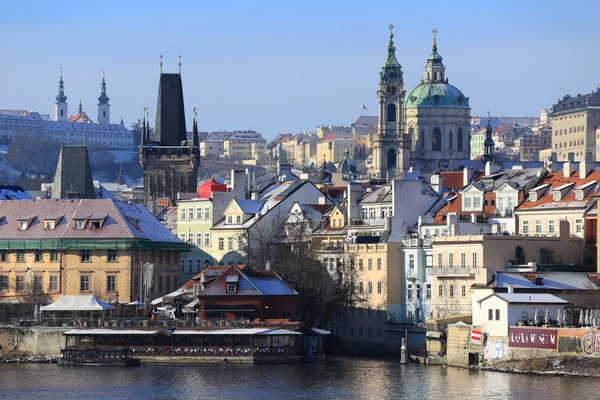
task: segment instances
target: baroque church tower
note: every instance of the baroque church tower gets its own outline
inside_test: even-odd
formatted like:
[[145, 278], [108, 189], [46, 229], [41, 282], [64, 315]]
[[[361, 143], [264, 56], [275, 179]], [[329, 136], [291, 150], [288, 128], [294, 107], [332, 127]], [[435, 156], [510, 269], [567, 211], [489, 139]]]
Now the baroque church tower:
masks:
[[403, 75], [401, 66], [396, 57], [393, 39], [393, 25], [390, 25], [390, 38], [387, 57], [380, 73], [378, 96], [378, 129], [374, 136], [372, 145], [373, 151], [373, 165], [371, 174], [383, 177], [387, 175], [391, 177], [397, 173], [402, 172], [408, 168], [410, 152], [410, 139], [404, 133], [403, 125], [404, 117], [404, 99], [405, 93], [403, 83]]
[[97, 118], [97, 122], [103, 124], [110, 124], [110, 109], [109, 98], [106, 93], [106, 84], [104, 75], [103, 71], [103, 77], [101, 85], [101, 94], [98, 100], [97, 110], [98, 112]]
[[150, 137], [149, 121], [146, 121], [146, 109], [144, 119], [144, 125], [139, 152], [140, 162], [144, 171], [144, 205], [148, 207], [157, 199], [166, 197], [176, 203], [179, 192], [195, 192], [197, 187], [197, 175], [200, 159], [197, 125], [197, 118], [194, 114], [194, 122], [192, 140], [188, 140], [186, 130], [181, 72], [181, 62], [179, 62], [179, 73], [162, 73], [162, 55], [161, 58], [161, 72], [159, 85], [155, 131], [154, 137]]
[[68, 120], [68, 108], [67, 97], [64, 92], [64, 83], [62, 75], [62, 67], [61, 70], [59, 83], [58, 90], [58, 95], [56, 96], [55, 111], [55, 121], [59, 121], [64, 122]]

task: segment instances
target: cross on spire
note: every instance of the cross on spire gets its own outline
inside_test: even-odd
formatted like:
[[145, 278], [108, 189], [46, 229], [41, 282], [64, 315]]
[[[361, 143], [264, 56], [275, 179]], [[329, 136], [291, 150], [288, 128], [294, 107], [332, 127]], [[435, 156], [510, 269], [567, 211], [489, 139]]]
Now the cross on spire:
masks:
[[432, 31], [433, 37], [434, 37], [433, 40], [433, 46], [437, 46], [436, 37], [437, 33], [438, 33], [437, 29], [434, 28]]

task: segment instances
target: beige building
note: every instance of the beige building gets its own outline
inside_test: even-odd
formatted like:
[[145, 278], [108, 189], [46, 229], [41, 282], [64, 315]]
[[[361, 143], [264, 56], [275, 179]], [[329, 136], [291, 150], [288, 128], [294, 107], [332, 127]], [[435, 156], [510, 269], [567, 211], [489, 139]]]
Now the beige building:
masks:
[[512, 141], [510, 146], [506, 146], [510, 149], [516, 154], [518, 155], [520, 161], [539, 161], [540, 140], [543, 140], [537, 136], [522, 136], [517, 138]]
[[[38, 200], [0, 201], [1, 214], [0, 219], [0, 301], [15, 301], [34, 292], [46, 294], [54, 299], [62, 295], [79, 295], [92, 294], [105, 301], [116, 302], [146, 301], [174, 291], [179, 285], [179, 255], [190, 247], [181, 242], [142, 206], [119, 202], [109, 199], [89, 200]], [[143, 282], [141, 276], [149, 276], [149, 280]]]
[[352, 263], [357, 272], [356, 278], [357, 282], [356, 289], [361, 298], [365, 299], [364, 304], [346, 312], [344, 324], [344, 340], [349, 343], [356, 342], [373, 349], [382, 349], [385, 345], [385, 329], [387, 321], [395, 321], [395, 315], [388, 315], [388, 304], [392, 303], [397, 304], [401, 303], [404, 295], [401, 284], [402, 280], [401, 253], [399, 243], [380, 243], [360, 244], [345, 244], [346, 262]]
[[340, 133], [331, 133], [318, 141], [317, 148], [316, 161], [317, 165], [321, 165], [324, 161], [328, 163], [333, 163], [337, 164], [345, 158], [345, 151], [348, 150], [352, 155], [354, 151], [354, 136], [351, 131], [348, 133], [344, 132]]
[[[458, 314], [465, 315], [471, 314], [472, 306], [472, 294], [470, 288], [475, 282], [475, 274], [479, 269], [484, 268], [495, 271], [508, 270], [526, 262], [551, 263], [559, 262], [563, 264], [578, 263], [582, 262], [583, 239], [569, 236], [569, 222], [562, 220], [559, 224], [559, 234], [555, 236], [530, 236], [474, 235], [434, 237], [432, 245], [433, 265], [427, 268], [427, 275], [431, 277], [433, 295], [432, 300], [433, 316], [437, 318]], [[518, 261], [518, 256], [523, 259]]]
[[246, 160], [258, 162], [265, 162], [267, 154], [267, 145], [266, 140], [262, 138], [261, 134], [253, 131], [235, 131], [223, 139], [223, 158], [227, 160]]
[[566, 95], [553, 106], [551, 117], [552, 117], [552, 145], [554, 152], [557, 152], [557, 161], [568, 160], [569, 153], [573, 153], [575, 161], [586, 160], [596, 160], [596, 155], [597, 151], [596, 144], [597, 142], [596, 131], [600, 124], [600, 89], [589, 94], [573, 97]]

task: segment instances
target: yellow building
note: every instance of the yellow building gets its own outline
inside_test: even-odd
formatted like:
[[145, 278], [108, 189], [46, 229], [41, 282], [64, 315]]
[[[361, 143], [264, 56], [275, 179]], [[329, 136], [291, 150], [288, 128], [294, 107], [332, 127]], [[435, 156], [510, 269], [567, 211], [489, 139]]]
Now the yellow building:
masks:
[[[50, 299], [66, 295], [77, 295], [92, 294], [107, 302], [129, 302], [139, 300], [146, 301], [174, 291], [179, 285], [179, 261], [181, 252], [188, 251], [189, 246], [181, 242], [142, 206], [105, 199], [89, 200], [34, 200], [0, 201], [0, 301], [17, 301], [30, 293], [47, 294]], [[148, 277], [147, 284], [142, 283], [142, 276]]]
[[385, 348], [386, 339], [385, 330], [387, 321], [395, 321], [395, 311], [390, 311], [400, 304], [404, 296], [402, 286], [401, 245], [397, 243], [357, 243], [355, 244], [345, 244], [346, 262], [352, 263], [356, 272], [356, 283], [355, 287], [358, 295], [364, 302], [346, 311], [342, 321], [332, 321], [332, 329], [338, 329], [337, 326], [343, 326], [342, 338], [349, 344], [358, 342], [367, 349], [380, 350]]
[[345, 158], [345, 151], [348, 150], [352, 156], [354, 149], [354, 136], [351, 131], [350, 133], [333, 133], [329, 134], [320, 140], [317, 145], [317, 154], [316, 161], [318, 165], [321, 165], [324, 161], [328, 163], [333, 163], [337, 164]]
[[223, 158], [227, 160], [246, 160], [258, 162], [262, 162], [266, 161], [267, 151], [267, 144], [266, 139], [262, 138], [261, 134], [253, 131], [236, 131], [224, 138], [223, 143]]

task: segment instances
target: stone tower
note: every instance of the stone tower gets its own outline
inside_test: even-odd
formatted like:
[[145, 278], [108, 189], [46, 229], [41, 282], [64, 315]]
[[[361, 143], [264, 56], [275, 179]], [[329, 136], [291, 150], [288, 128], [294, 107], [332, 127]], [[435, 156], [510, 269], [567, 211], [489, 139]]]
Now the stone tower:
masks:
[[491, 117], [489, 112], [488, 114], [488, 124], [486, 128], [486, 138], [484, 144], [484, 161], [494, 161], [495, 157], [495, 143], [492, 136], [493, 130], [491, 126]]
[[144, 127], [139, 152], [140, 162], [144, 171], [144, 205], [148, 207], [157, 199], [167, 197], [176, 202], [179, 192], [195, 192], [197, 184], [197, 173], [200, 161], [196, 115], [194, 115], [193, 139], [187, 141], [185, 119], [182, 82], [180, 73], [162, 73], [162, 60], [161, 62], [161, 74], [159, 84], [155, 134], [151, 139], [149, 126], [144, 115]]
[[406, 137], [403, 132], [404, 110], [404, 92], [402, 68], [396, 57], [392, 30], [394, 25], [390, 25], [390, 38], [387, 57], [380, 73], [378, 96], [378, 130], [374, 136], [372, 145], [373, 151], [373, 164], [371, 173], [380, 177], [393, 176], [398, 172], [403, 172], [408, 166], [410, 151], [410, 138]]
[[58, 89], [58, 95], [56, 96], [55, 111], [55, 120], [58, 121], [64, 122], [68, 120], [68, 108], [67, 97], [64, 92], [64, 82], [62, 76], [62, 67], [60, 77]]
[[94, 199], [96, 198], [89, 158], [86, 145], [62, 145], [62, 141], [52, 191], [52, 199]]
[[98, 100], [97, 110], [98, 112], [97, 118], [97, 122], [103, 124], [110, 124], [110, 109], [109, 98], [106, 93], [106, 85], [105, 78], [103, 72], [103, 77], [101, 85], [101, 94]]

